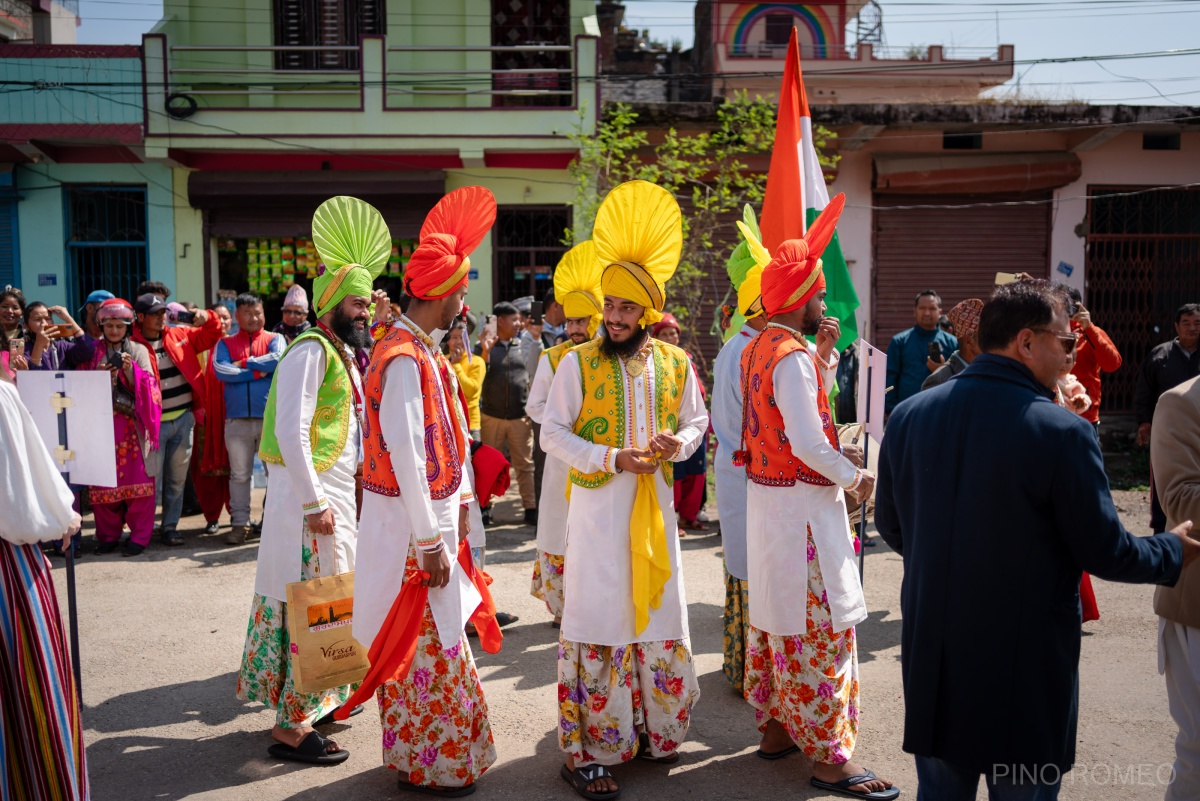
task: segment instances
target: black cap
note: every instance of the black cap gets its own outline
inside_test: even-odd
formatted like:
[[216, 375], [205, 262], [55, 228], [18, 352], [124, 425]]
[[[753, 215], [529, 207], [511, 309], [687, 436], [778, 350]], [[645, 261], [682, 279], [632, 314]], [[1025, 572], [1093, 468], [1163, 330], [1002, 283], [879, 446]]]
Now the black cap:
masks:
[[167, 303], [160, 297], [151, 293], [147, 293], [138, 297], [134, 305], [134, 312], [140, 314], [154, 314], [168, 309]]

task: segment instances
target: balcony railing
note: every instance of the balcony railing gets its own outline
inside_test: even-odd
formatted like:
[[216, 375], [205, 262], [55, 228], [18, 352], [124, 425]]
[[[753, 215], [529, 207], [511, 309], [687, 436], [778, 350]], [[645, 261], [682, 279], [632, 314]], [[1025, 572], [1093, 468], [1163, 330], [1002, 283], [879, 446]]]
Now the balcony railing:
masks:
[[[733, 44], [729, 46], [728, 54], [730, 58], [763, 59], [785, 59], [788, 43], [776, 44], [763, 42], [750, 44]], [[806, 44], [800, 46], [802, 59], [851, 59], [855, 57], [854, 45], [818, 45]]]
[[[578, 104], [577, 45], [528, 44], [511, 46], [383, 46], [381, 65], [367, 51], [379, 52], [379, 36], [361, 46], [221, 46], [171, 45], [166, 48], [164, 95], [186, 94], [202, 109], [251, 108], [317, 109], [362, 107], [366, 88], [382, 87], [384, 108], [466, 108], [496, 106], [574, 107]], [[363, 69], [277, 69], [276, 64], [280, 53], [352, 53]]]

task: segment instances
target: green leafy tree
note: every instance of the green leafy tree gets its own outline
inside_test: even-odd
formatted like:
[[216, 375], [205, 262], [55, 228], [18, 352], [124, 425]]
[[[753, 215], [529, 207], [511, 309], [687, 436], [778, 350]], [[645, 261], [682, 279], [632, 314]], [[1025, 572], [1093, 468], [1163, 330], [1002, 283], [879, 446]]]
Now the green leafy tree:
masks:
[[[628, 104], [613, 104], [605, 109], [593, 135], [578, 133], [571, 137], [580, 153], [569, 169], [576, 188], [574, 225], [564, 239], [568, 246], [589, 239], [600, 202], [612, 188], [628, 180], [646, 179], [667, 189], [679, 200], [683, 214], [684, 242], [679, 268], [670, 283], [668, 308], [676, 317], [695, 356], [701, 357], [697, 344], [705, 308], [716, 303], [729, 289], [724, 265], [738, 237], [733, 223], [747, 202], [761, 208], [767, 174], [753, 170], [743, 159], [770, 152], [774, 141], [776, 105], [741, 91], [719, 106], [710, 130], [687, 133], [668, 128], [661, 142], [651, 147], [647, 130], [638, 127], [638, 115]], [[838, 157], [826, 153], [826, 143], [836, 135], [821, 126], [815, 126], [814, 136], [823, 168], [834, 168]]]

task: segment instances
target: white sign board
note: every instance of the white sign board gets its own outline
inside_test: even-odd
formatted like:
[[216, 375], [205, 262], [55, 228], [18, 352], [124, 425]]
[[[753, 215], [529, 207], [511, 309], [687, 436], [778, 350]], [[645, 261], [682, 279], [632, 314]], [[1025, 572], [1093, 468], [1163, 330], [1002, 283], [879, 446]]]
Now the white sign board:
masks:
[[857, 381], [857, 420], [865, 424], [868, 435], [877, 443], [881, 443], [884, 433], [884, 401], [886, 390], [886, 354], [863, 340], [859, 340], [859, 373]]
[[[29, 411], [44, 442], [59, 469], [71, 484], [114, 488], [117, 483], [114, 427], [113, 421], [111, 373], [105, 370], [83, 371], [54, 371], [27, 370], [17, 372], [17, 388], [23, 403]], [[66, 442], [60, 441], [59, 406], [66, 421]], [[71, 457], [60, 461], [64, 451]]]

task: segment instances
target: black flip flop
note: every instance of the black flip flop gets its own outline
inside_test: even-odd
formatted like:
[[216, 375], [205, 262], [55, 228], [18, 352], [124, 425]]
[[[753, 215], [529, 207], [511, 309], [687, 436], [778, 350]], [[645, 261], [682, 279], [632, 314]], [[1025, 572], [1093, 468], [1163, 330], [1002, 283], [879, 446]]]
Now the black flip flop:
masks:
[[270, 755], [279, 759], [289, 760], [318, 765], [335, 765], [345, 761], [349, 756], [349, 752], [343, 749], [332, 753], [327, 752], [328, 745], [336, 744], [331, 740], [323, 737], [316, 731], [312, 731], [294, 748], [281, 743], [276, 743], [268, 749]]
[[900, 791], [896, 786], [881, 791], [869, 792], [853, 791], [848, 788], [856, 785], [879, 779], [871, 770], [865, 770], [864, 773], [847, 777], [835, 783], [824, 782], [814, 777], [810, 779], [810, 784], [814, 787], [829, 792], [870, 801], [891, 801], [900, 795]]
[[460, 787], [441, 787], [429, 785], [420, 785], [414, 784], [404, 779], [398, 779], [398, 786], [400, 790], [438, 797], [449, 798], [465, 797], [474, 793], [477, 787], [474, 783]]
[[677, 751], [660, 757], [656, 757], [651, 754], [649, 737], [644, 733], [639, 736], [639, 747], [637, 758], [649, 762], [660, 764], [674, 764], [678, 762], [680, 757]]
[[[337, 708], [318, 719], [313, 725], [315, 727], [325, 726], [336, 722], [334, 716]], [[364, 706], [360, 704], [350, 711], [348, 717], [353, 717], [364, 712]]]
[[619, 797], [621, 790], [602, 792], [591, 792], [586, 789], [588, 785], [600, 779], [614, 777], [606, 766], [593, 763], [593, 764], [571, 770], [564, 763], [560, 769], [560, 774], [580, 796], [591, 801], [612, 801]]
[[799, 746], [793, 745], [780, 751], [772, 752], [766, 752], [761, 749], [756, 749], [756, 755], [761, 758], [767, 760], [777, 760], [785, 757], [789, 755], [800, 751]]

